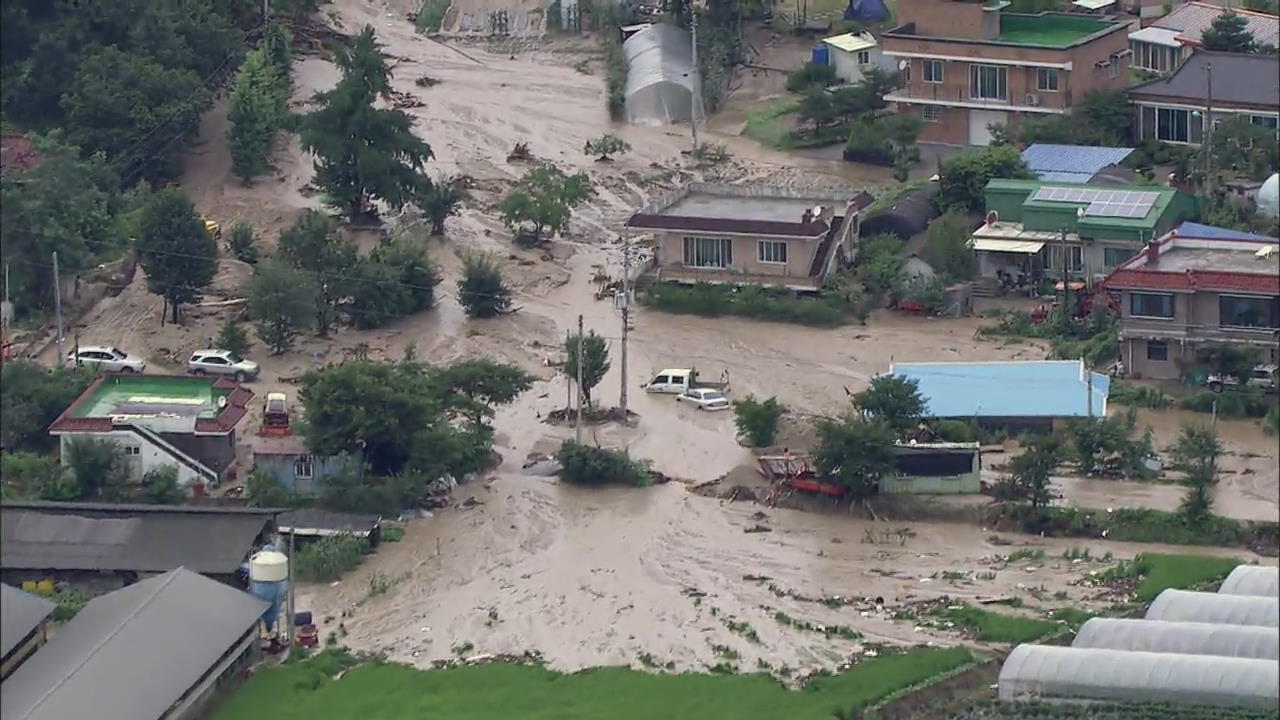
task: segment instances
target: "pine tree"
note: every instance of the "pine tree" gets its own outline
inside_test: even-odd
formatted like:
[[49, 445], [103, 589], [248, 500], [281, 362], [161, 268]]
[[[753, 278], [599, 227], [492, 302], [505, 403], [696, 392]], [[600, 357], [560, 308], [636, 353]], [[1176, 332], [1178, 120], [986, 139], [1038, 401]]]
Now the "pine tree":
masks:
[[1213, 20], [1210, 28], [1203, 31], [1201, 40], [1204, 50], [1240, 53], [1252, 53], [1256, 48], [1255, 38], [1247, 28], [1247, 20], [1242, 16], [1228, 9]]
[[365, 26], [349, 50], [339, 51], [336, 60], [344, 75], [334, 89], [317, 95], [318, 109], [303, 118], [301, 132], [302, 146], [315, 155], [316, 185], [324, 189], [333, 204], [354, 219], [365, 213], [371, 200], [381, 200], [397, 210], [409, 202], [420, 185], [421, 167], [433, 156], [430, 147], [413, 133], [412, 118], [399, 109], [375, 107], [376, 100], [390, 98], [390, 74], [381, 54], [371, 26]]
[[231, 124], [226, 136], [235, 172], [244, 182], [268, 170], [268, 161], [275, 135], [282, 127], [287, 113], [285, 87], [281, 74], [282, 70], [269, 61], [263, 49], [259, 48], [248, 53], [235, 81], [231, 95], [231, 104], [228, 118]]
[[140, 263], [147, 276], [149, 291], [163, 296], [168, 306], [172, 308], [172, 321], [179, 322], [179, 305], [194, 302], [201, 297], [200, 291], [211, 282], [217, 268], [217, 245], [196, 214], [191, 203], [181, 191], [175, 188], [168, 188], [154, 194], [139, 213], [137, 246]]

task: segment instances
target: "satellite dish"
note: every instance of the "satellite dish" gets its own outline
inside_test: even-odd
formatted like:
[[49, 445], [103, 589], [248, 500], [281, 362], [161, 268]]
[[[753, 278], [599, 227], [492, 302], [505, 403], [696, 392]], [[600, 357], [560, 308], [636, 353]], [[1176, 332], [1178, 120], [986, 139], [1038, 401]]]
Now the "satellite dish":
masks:
[[217, 400], [217, 404], [220, 409], [225, 408], [227, 404], [226, 396], [219, 396]]
[[898, 64], [898, 70], [905, 70], [909, 67], [910, 63], [909, 59], [901, 59]]
[[995, 224], [998, 220], [999, 216], [997, 211], [992, 210], [987, 213], [986, 218], [986, 225], [991, 226]]

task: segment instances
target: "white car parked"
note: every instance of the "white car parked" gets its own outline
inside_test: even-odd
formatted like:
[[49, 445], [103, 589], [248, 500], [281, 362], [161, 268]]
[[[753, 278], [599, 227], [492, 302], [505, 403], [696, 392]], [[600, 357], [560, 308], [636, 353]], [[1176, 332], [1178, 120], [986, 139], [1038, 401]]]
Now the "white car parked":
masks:
[[260, 369], [257, 363], [243, 358], [227, 350], [219, 349], [207, 349], [194, 352], [188, 363], [188, 370], [195, 375], [222, 375], [232, 377], [238, 382], [256, 379], [259, 373]]
[[95, 366], [106, 372], [139, 373], [143, 372], [147, 366], [145, 360], [136, 356], [131, 356], [121, 349], [107, 346], [81, 346], [67, 355], [66, 363], [81, 366]]
[[731, 406], [730, 402], [720, 390], [706, 388], [695, 388], [676, 396], [676, 401], [690, 404], [699, 410], [713, 411], [728, 410]]
[[[1247, 386], [1260, 388], [1268, 392], [1274, 392], [1277, 388], [1277, 365], [1258, 365], [1253, 368], [1250, 378], [1246, 382]], [[1214, 392], [1220, 393], [1227, 387], [1233, 387], [1239, 384], [1237, 379], [1232, 376], [1213, 374], [1208, 376], [1205, 384]]]

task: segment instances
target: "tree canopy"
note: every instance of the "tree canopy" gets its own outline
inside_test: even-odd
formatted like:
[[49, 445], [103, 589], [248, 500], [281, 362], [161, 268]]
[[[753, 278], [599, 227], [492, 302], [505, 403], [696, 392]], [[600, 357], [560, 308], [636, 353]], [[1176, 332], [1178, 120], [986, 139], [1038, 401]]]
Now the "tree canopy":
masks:
[[843, 488], [857, 501], [877, 494], [879, 479], [896, 471], [896, 463], [893, 449], [895, 440], [894, 430], [890, 425], [880, 420], [867, 421], [855, 416], [847, 416], [839, 420], [825, 419], [818, 423], [818, 444], [814, 454], [815, 468], [820, 475]]
[[866, 418], [878, 420], [890, 427], [898, 437], [905, 437], [918, 427], [925, 414], [925, 401], [918, 390], [918, 381], [893, 375], [880, 375], [872, 379], [868, 388], [854, 395], [854, 403]]
[[301, 124], [302, 146], [315, 155], [316, 184], [325, 191], [330, 203], [354, 219], [369, 212], [371, 200], [380, 200], [393, 208], [399, 209], [414, 198], [422, 181], [422, 166], [433, 156], [430, 147], [413, 133], [413, 119], [400, 109], [377, 107], [377, 101], [390, 99], [390, 73], [376, 41], [372, 26], [365, 26], [349, 49], [339, 49], [335, 60], [342, 72], [342, 78], [333, 90], [316, 94], [318, 109], [304, 117]]
[[956, 209], [967, 213], [981, 213], [985, 211], [985, 189], [988, 182], [995, 178], [1030, 178], [1031, 174], [1017, 149], [1006, 145], [971, 150], [951, 156], [942, 162], [939, 181], [939, 190], [936, 202], [942, 210]]
[[258, 265], [251, 280], [247, 291], [249, 311], [260, 339], [275, 354], [280, 354], [290, 349], [297, 336], [306, 328], [315, 308], [317, 289], [313, 279], [301, 271], [275, 258], [271, 258]]
[[541, 242], [544, 232], [550, 237], [567, 229], [572, 209], [593, 195], [592, 183], [584, 171], [569, 175], [551, 164], [542, 164], [527, 172], [504, 198], [500, 207], [503, 221], [518, 237], [526, 236], [531, 244]]
[[578, 379], [578, 362], [579, 344], [581, 344], [582, 362], [582, 390], [587, 405], [591, 406], [591, 390], [601, 382], [611, 365], [609, 357], [607, 341], [593, 331], [588, 331], [584, 341], [582, 336], [576, 333], [567, 336], [564, 347], [567, 359], [564, 368], [567, 376], [576, 383]]
[[1255, 52], [1258, 48], [1254, 36], [1248, 29], [1248, 22], [1246, 18], [1228, 8], [1212, 20], [1211, 25], [1201, 33], [1201, 43], [1204, 50], [1237, 53], [1246, 53]]
[[137, 245], [140, 263], [147, 274], [148, 288], [165, 299], [175, 323], [180, 321], [179, 306], [197, 301], [201, 296], [201, 290], [211, 282], [217, 269], [217, 242], [209, 235], [191, 203], [181, 191], [175, 188], [167, 188], [154, 194], [142, 209], [139, 219]]
[[7, 451], [46, 451], [55, 446], [58, 440], [48, 434], [48, 427], [90, 383], [96, 374], [91, 369], [57, 367], [51, 370], [27, 360], [12, 360], [5, 362], [0, 370], [0, 445]]
[[275, 136], [283, 128], [287, 115], [288, 88], [287, 67], [276, 66], [264, 47], [249, 52], [240, 68], [232, 89], [228, 119], [231, 125], [227, 133], [227, 144], [232, 157], [233, 170], [242, 180], [247, 181], [266, 171]]
[[293, 225], [281, 234], [278, 243], [278, 254], [284, 260], [310, 276], [315, 283], [314, 308], [315, 330], [322, 336], [326, 336], [332, 326], [337, 302], [348, 292], [350, 283], [347, 279], [359, 259], [355, 245], [341, 234], [331, 219], [319, 211], [309, 210], [301, 215]]

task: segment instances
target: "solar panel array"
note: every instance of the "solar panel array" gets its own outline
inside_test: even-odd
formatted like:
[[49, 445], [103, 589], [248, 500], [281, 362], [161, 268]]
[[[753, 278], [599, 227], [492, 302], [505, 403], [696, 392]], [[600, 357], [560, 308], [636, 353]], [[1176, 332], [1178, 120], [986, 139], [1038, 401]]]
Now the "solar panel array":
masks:
[[1110, 217], [1140, 219], [1146, 217], [1159, 197], [1159, 193], [1152, 192], [1117, 190], [1106, 190], [1090, 188], [1042, 187], [1030, 199], [1040, 201], [1087, 204], [1086, 215], [1102, 217]]

